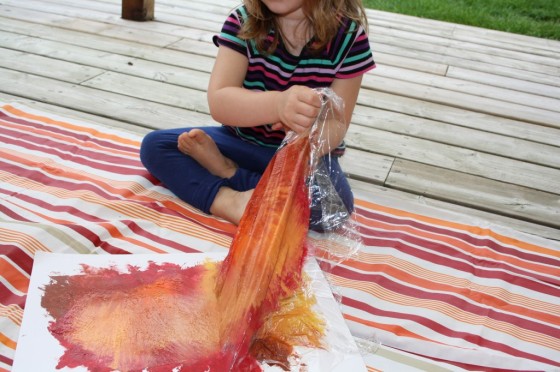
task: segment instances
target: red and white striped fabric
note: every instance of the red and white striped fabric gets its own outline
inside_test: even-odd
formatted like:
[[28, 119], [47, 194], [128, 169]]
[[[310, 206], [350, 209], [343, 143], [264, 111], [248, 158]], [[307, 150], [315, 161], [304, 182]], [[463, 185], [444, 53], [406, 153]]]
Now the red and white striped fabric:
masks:
[[[329, 271], [328, 276], [340, 295], [343, 313], [353, 334], [362, 340], [375, 339], [382, 345], [363, 353], [370, 370], [560, 370], [560, 244], [495, 226], [485, 226], [483, 221], [372, 195], [358, 195], [356, 217], [363, 245], [358, 253]], [[145, 171], [138, 158], [140, 136], [126, 132], [52, 114], [16, 104], [0, 105], [0, 371], [10, 370], [15, 349], [35, 252], [42, 251], [94, 254], [205, 252], [228, 249], [235, 229], [232, 225], [206, 215], [180, 201]]]

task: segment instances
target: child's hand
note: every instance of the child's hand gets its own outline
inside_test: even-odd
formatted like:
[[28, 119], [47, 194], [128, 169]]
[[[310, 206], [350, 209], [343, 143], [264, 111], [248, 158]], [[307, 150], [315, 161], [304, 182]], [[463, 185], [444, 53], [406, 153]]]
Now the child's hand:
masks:
[[321, 105], [321, 98], [319, 94], [310, 88], [303, 86], [294, 86], [280, 93], [277, 105], [278, 115], [283, 126], [288, 128], [299, 134], [307, 130], [311, 127], [320, 111]]

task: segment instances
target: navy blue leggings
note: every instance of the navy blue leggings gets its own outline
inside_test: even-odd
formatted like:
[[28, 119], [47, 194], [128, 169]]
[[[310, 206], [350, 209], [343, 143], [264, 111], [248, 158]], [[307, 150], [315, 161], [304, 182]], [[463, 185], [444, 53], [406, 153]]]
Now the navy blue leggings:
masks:
[[[208, 214], [215, 197], [220, 187], [226, 186], [238, 191], [246, 191], [255, 188], [262, 174], [276, 151], [276, 148], [260, 146], [244, 141], [232, 133], [226, 127], [197, 127], [205, 132], [212, 138], [223, 155], [237, 164], [238, 168], [234, 176], [228, 179], [221, 178], [213, 175], [192, 158], [178, 150], [178, 135], [195, 128], [180, 128], [154, 131], [147, 134], [143, 139], [140, 151], [140, 157], [143, 164], [150, 173], [158, 179], [170, 190], [181, 199]], [[339, 165], [337, 157], [326, 157], [322, 158], [330, 172], [330, 178], [335, 189], [348, 211], [353, 211], [353, 196], [347, 180]], [[312, 226], [322, 219], [321, 211], [312, 209], [310, 225]]]

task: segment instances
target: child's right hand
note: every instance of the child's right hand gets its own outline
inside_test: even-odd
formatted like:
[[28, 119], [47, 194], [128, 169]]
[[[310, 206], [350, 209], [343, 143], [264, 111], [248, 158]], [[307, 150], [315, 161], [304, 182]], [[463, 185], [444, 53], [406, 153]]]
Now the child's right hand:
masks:
[[296, 85], [280, 93], [277, 102], [277, 111], [281, 124], [299, 134], [306, 131], [311, 127], [319, 113], [321, 106], [321, 97], [317, 92], [310, 88], [304, 86]]

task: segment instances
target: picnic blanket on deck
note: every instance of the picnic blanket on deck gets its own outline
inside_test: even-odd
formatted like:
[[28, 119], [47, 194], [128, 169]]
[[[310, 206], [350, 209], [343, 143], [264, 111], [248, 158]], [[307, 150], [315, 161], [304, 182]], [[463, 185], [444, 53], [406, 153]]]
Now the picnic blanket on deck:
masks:
[[[330, 271], [328, 276], [341, 300], [341, 308], [348, 325], [362, 347], [369, 370], [560, 370], [560, 243], [489, 225], [474, 219], [408, 203], [374, 195], [363, 195], [356, 202], [358, 229], [364, 244], [359, 252]], [[98, 254], [205, 252], [228, 249], [235, 229], [233, 225], [206, 215], [182, 202], [145, 171], [138, 157], [140, 135], [39, 111], [20, 104], [0, 104], [0, 370], [10, 370], [17, 341], [35, 251]]]

